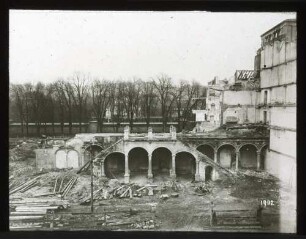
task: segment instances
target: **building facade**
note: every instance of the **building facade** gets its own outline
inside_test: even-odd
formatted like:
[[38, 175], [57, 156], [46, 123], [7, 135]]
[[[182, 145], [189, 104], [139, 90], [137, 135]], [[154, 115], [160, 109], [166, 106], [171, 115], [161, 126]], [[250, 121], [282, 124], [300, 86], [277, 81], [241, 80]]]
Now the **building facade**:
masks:
[[297, 78], [296, 71], [296, 41], [297, 37], [296, 20], [286, 20], [261, 35], [261, 46], [255, 58], [260, 66], [260, 91], [258, 92], [257, 113], [257, 122], [262, 122], [268, 125], [270, 130], [270, 141], [265, 168], [269, 172], [275, 175], [292, 187], [296, 187], [296, 82]]

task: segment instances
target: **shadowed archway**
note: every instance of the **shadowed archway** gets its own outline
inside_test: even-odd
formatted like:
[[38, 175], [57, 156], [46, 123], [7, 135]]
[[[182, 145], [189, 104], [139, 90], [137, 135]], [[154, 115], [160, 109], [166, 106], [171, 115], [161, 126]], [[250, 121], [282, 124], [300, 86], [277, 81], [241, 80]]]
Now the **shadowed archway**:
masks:
[[200, 144], [197, 148], [197, 150], [211, 159], [214, 160], [214, 150], [212, 146], [205, 144], [201, 145]]
[[256, 169], [257, 167], [257, 147], [251, 144], [248, 144], [243, 146], [240, 149], [240, 167], [243, 169]]
[[101, 146], [97, 145], [91, 145], [93, 146], [89, 146], [85, 149], [84, 154], [84, 164], [89, 161], [90, 161], [91, 153], [92, 152], [93, 159], [94, 158], [101, 152], [103, 148]]
[[179, 177], [191, 180], [194, 180], [194, 178], [196, 170], [196, 160], [192, 154], [188, 152], [180, 152], [178, 153], [177, 153], [175, 158], [176, 164], [176, 176]]
[[107, 156], [104, 161], [105, 173], [105, 175], [109, 178], [123, 178], [125, 171], [125, 157], [123, 153], [118, 152], [114, 152], [107, 155]]
[[171, 163], [172, 158], [172, 154], [170, 150], [164, 147], [158, 147], [160, 148], [155, 149], [152, 154], [152, 166], [153, 176], [169, 176], [170, 174], [170, 170], [172, 166], [172, 161]]
[[261, 150], [260, 165], [260, 169], [262, 170], [266, 170], [266, 160], [268, 152], [268, 145], [264, 146]]
[[206, 181], [211, 181], [212, 180], [212, 176], [213, 168], [212, 166], [206, 166], [205, 169], [205, 181], [208, 182]]
[[143, 176], [147, 177], [148, 171], [148, 153], [145, 149], [140, 147], [137, 147], [130, 150], [128, 156], [129, 164], [128, 162], [130, 173], [130, 177]]
[[236, 158], [235, 148], [234, 146], [229, 144], [224, 144], [226, 145], [222, 145], [218, 150], [218, 161], [220, 164], [222, 166], [226, 168], [230, 168], [235, 166], [235, 156]]

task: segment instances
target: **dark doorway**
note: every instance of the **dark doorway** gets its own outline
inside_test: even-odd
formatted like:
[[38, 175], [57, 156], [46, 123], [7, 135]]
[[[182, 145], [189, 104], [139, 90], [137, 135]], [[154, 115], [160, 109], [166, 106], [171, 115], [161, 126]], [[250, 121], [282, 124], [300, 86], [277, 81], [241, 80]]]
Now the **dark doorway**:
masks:
[[102, 150], [102, 147], [98, 145], [91, 145], [93, 146], [89, 146], [85, 149], [84, 154], [84, 164], [89, 161], [90, 161], [90, 155], [92, 151], [93, 160]]
[[235, 161], [236, 155], [234, 146], [230, 145], [224, 145], [220, 147], [218, 151], [218, 161], [222, 167], [229, 168], [234, 167], [236, 162]]
[[130, 151], [128, 156], [129, 164], [130, 175], [131, 177], [143, 175], [141, 176], [147, 176], [148, 172], [148, 154], [146, 150], [142, 148], [138, 147], [136, 148], [134, 148]]
[[123, 153], [115, 152], [110, 154], [106, 157], [104, 162], [105, 174], [108, 178], [121, 178], [124, 176], [125, 170], [125, 157]]
[[210, 166], [206, 166], [205, 169], [205, 181], [208, 182], [206, 181], [211, 181], [212, 180], [212, 176], [213, 168]]
[[169, 176], [170, 174], [170, 170], [172, 166], [172, 162], [171, 164], [172, 158], [172, 154], [170, 150], [166, 148], [161, 147], [154, 150], [152, 154], [152, 169], [154, 177], [158, 175], [162, 175]]
[[268, 152], [268, 147], [267, 145], [263, 147], [261, 151], [260, 167], [261, 170], [265, 170], [266, 169], [266, 165], [264, 164], [266, 164], [266, 160]]
[[193, 155], [187, 152], [180, 152], [176, 154], [176, 159], [175, 157], [176, 163], [176, 173], [177, 177], [180, 177], [193, 180], [195, 175], [196, 169], [196, 161]]
[[257, 154], [256, 152], [257, 150], [255, 146], [250, 144], [251, 145], [245, 145], [240, 148], [240, 160], [241, 168], [250, 169], [256, 169], [257, 167]]

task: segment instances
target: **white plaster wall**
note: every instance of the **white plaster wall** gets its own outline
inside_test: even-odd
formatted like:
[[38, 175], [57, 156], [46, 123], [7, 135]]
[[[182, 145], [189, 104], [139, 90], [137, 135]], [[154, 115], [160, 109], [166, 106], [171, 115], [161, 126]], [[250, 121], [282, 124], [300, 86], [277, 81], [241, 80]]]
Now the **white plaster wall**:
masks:
[[272, 46], [270, 45], [266, 45], [261, 52], [261, 69], [264, 69], [264, 65], [266, 65], [266, 68], [274, 66], [296, 59], [297, 53], [296, 42], [291, 42], [279, 41], [275, 41]]
[[283, 103], [285, 102], [286, 88], [283, 86], [279, 86], [281, 87], [275, 87], [270, 90], [271, 93], [270, 98], [270, 103]]
[[223, 103], [225, 104], [232, 105], [239, 105], [237, 104], [244, 105], [255, 105], [256, 99], [256, 92], [254, 91], [224, 91], [224, 99]]
[[296, 107], [274, 107], [270, 109], [271, 118], [270, 119], [270, 125], [275, 126], [290, 128], [296, 129]]
[[294, 60], [296, 59], [297, 55], [297, 53], [296, 42], [288, 42], [290, 43], [286, 43], [286, 59], [287, 61]]
[[284, 80], [280, 82], [281, 84], [290, 83], [296, 82], [297, 75], [296, 71], [297, 73], [296, 64], [296, 60], [294, 61], [289, 62], [285, 65], [284, 65], [286, 69], [285, 72], [285, 79], [281, 79]]
[[286, 64], [276, 66], [271, 69], [263, 69], [260, 73], [261, 80], [260, 83], [260, 87], [263, 88], [267, 87], [276, 86], [280, 84], [285, 84], [289, 83], [296, 82], [296, 61], [291, 61], [293, 62], [289, 62]]
[[206, 164], [204, 162], [200, 161], [199, 164], [199, 170], [200, 180], [206, 181], [205, 180], [205, 168]]
[[270, 129], [270, 149], [271, 149], [280, 153], [282, 153], [290, 156], [296, 158], [296, 132], [291, 131], [279, 130], [274, 129]]
[[296, 92], [297, 94], [296, 89], [296, 84], [292, 84], [294, 85], [288, 85], [286, 88], [286, 103], [296, 103], [296, 94], [297, 96]]
[[296, 161], [284, 155], [279, 154], [272, 151], [268, 151], [266, 160], [265, 165], [268, 172], [276, 176], [282, 181], [294, 188], [296, 188]]
[[246, 108], [247, 112], [247, 118], [249, 123], [255, 123], [256, 121], [256, 111], [255, 107], [248, 107]]

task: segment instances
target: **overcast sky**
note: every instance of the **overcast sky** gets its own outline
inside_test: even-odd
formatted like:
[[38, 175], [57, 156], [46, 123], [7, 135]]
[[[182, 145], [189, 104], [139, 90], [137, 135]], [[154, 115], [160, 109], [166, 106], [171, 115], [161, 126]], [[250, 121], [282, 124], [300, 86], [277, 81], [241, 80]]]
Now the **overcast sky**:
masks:
[[200, 81], [205, 84], [216, 76], [221, 79], [234, 75], [235, 70], [244, 69], [253, 69], [255, 53], [260, 46], [260, 35], [285, 19], [296, 17], [295, 13], [224, 13], [194, 12], [145, 12], [75, 11], [34, 11], [12, 10], [10, 14], [10, 47], [9, 51], [10, 81], [14, 83], [33, 82], [51, 82], [56, 80], [60, 77], [69, 77], [75, 72], [81, 72], [109, 79], [140, 77], [145, 80], [164, 72], [175, 80], [183, 79]]

